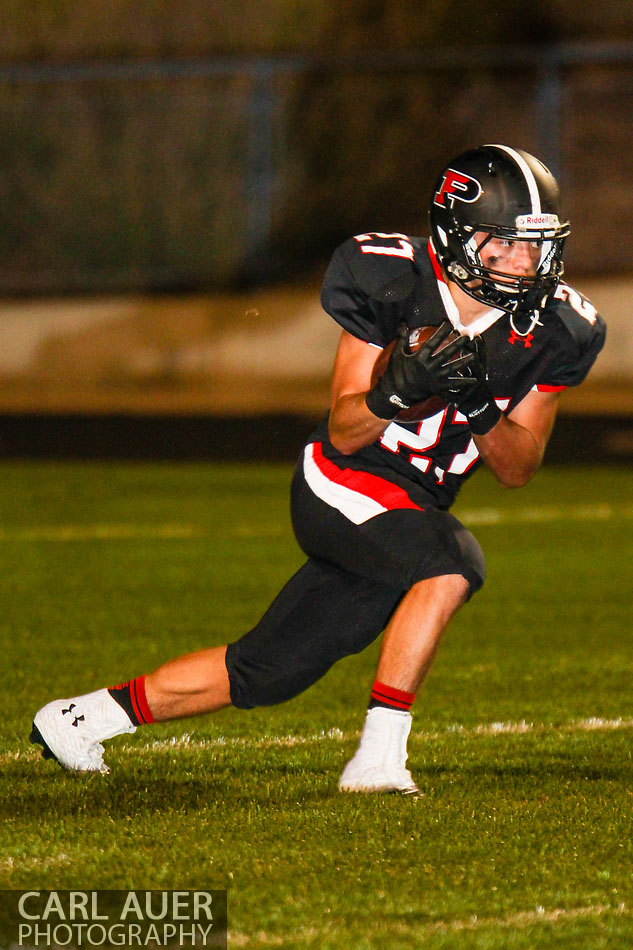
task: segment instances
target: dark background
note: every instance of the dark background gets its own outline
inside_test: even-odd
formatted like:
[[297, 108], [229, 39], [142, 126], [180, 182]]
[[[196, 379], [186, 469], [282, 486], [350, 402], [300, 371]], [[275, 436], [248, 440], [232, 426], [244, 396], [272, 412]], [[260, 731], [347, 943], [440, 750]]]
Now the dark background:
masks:
[[633, 101], [633, 12], [629, 0], [587, 5], [565, 0], [532, 3], [378, 0], [227, 3], [200, 0], [40, 1], [4, 0], [0, 22], [0, 294], [24, 294], [108, 291], [185, 291], [253, 285], [294, 277], [324, 263], [338, 240], [366, 229], [425, 233], [427, 200], [433, 181], [448, 156], [474, 144], [498, 140], [538, 153], [560, 177], [574, 230], [567, 257], [570, 269], [585, 273], [626, 271], [633, 225], [633, 165], [630, 124]]

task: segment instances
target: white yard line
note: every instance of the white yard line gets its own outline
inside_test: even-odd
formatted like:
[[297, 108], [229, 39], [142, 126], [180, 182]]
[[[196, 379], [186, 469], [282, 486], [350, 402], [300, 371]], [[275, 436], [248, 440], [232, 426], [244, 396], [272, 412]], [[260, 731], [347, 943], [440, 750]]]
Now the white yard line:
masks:
[[22, 858], [16, 858], [10, 857], [0, 860], [0, 873], [13, 871], [36, 870], [43, 870], [51, 868], [61, 867], [71, 863], [73, 859], [68, 855], [64, 853], [47, 857], [45, 856], [38, 856]]
[[[595, 904], [573, 908], [557, 908], [549, 909], [539, 906], [534, 909], [497, 917], [482, 917], [474, 916], [463, 919], [408, 923], [401, 921], [390, 921], [389, 926], [390, 933], [402, 936], [423, 938], [439, 934], [482, 931], [488, 929], [522, 930], [538, 924], [562, 924], [580, 919], [593, 919], [609, 915], [630, 917], [631, 911], [625, 904], [611, 905]], [[304, 946], [336, 934], [340, 926], [335, 920], [320, 928], [311, 927], [282, 934], [271, 934], [260, 932], [251, 935], [229, 930], [228, 941], [230, 947], [269, 946], [279, 946], [291, 941], [301, 941]]]
[[[465, 738], [488, 736], [493, 737], [506, 735], [543, 734], [572, 734], [601, 731], [608, 732], [633, 729], [633, 718], [604, 719], [594, 717], [559, 724], [516, 722], [482, 724], [471, 727], [453, 724], [440, 732], [427, 732], [413, 729], [410, 741], [427, 742], [441, 740], [455, 734]], [[153, 740], [143, 747], [146, 752], [171, 752], [179, 748], [206, 749], [229, 747], [260, 748], [305, 746], [330, 741], [339, 743], [353, 741], [359, 737], [360, 731], [343, 732], [336, 728], [310, 735], [264, 736], [260, 737], [220, 737], [207, 739], [196, 739], [190, 734], [165, 740]]]
[[[357, 730], [344, 732], [336, 727], [317, 733], [305, 735], [268, 736], [254, 737], [227, 736], [199, 739], [188, 733], [178, 737], [151, 740], [142, 745], [126, 740], [126, 748], [132, 753], [172, 753], [182, 749], [190, 749], [200, 751], [227, 748], [261, 749], [287, 747], [301, 747], [328, 742], [341, 743], [356, 741], [361, 733]], [[467, 727], [460, 724], [452, 724], [437, 733], [413, 729], [409, 740], [413, 744], [444, 740], [454, 734], [464, 738], [493, 737], [508, 735], [562, 735], [595, 732], [613, 732], [633, 729], [633, 718], [604, 719], [595, 717], [561, 723], [497, 722]], [[0, 766], [7, 766], [15, 762], [36, 761], [42, 753], [38, 745], [22, 751], [0, 753]]]
[[630, 915], [630, 910], [624, 903], [616, 906], [597, 904], [568, 909], [562, 908], [556, 908], [548, 910], [540, 906], [534, 910], [518, 912], [504, 917], [482, 917], [474, 916], [468, 919], [443, 922], [439, 921], [426, 926], [423, 931], [427, 935], [434, 933], [445, 933], [477, 930], [490, 928], [521, 929], [540, 923], [555, 923], [582, 918], [593, 918], [602, 916], [606, 914], [614, 914], [619, 916]]
[[605, 521], [613, 519], [633, 519], [633, 505], [613, 505], [606, 503], [597, 504], [525, 506], [514, 509], [488, 508], [480, 508], [466, 509], [456, 512], [457, 517], [467, 525], [480, 526], [520, 523], [544, 523], [563, 520], [578, 521]]
[[[547, 724], [529, 723], [525, 721], [504, 723], [499, 722], [467, 728], [459, 726], [450, 726], [447, 731], [466, 736], [494, 736], [510, 734], [517, 735], [528, 733], [540, 734], [547, 733], [573, 733], [599, 731], [614, 731], [633, 728], [633, 718], [620, 718], [609, 720], [597, 717], [592, 717], [586, 719], [557, 724]], [[440, 734], [428, 738], [439, 738]]]
[[[0, 527], [0, 542], [77, 541], [155, 539], [181, 539], [209, 536], [214, 532], [200, 525], [185, 523], [142, 524], [124, 523], [95, 523], [88, 524], [44, 525]], [[511, 509], [488, 507], [459, 510], [456, 515], [468, 526], [488, 526], [533, 523], [546, 523], [559, 520], [598, 522], [620, 519], [633, 519], [633, 505], [615, 505], [603, 504], [526, 506]], [[224, 536], [259, 538], [282, 536], [285, 529], [268, 526], [259, 527], [251, 523], [236, 525], [228, 531], [222, 528], [217, 534]]]
[[8, 528], [0, 528], [0, 542], [71, 541], [111, 540], [160, 539], [176, 539], [202, 536], [205, 532], [201, 527], [190, 524], [148, 524], [103, 523], [99, 524], [40, 525]]

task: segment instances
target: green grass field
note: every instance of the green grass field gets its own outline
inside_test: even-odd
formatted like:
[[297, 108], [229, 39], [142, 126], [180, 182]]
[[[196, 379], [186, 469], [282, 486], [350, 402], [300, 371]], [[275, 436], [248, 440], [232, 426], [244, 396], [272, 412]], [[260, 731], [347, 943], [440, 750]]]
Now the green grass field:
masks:
[[149, 727], [109, 743], [110, 776], [68, 774], [27, 743], [32, 714], [44, 702], [128, 679], [181, 652], [231, 640], [253, 624], [302, 557], [289, 531], [287, 466], [140, 465], [3, 463], [0, 467], [1, 640], [3, 660], [0, 884], [2, 888], [229, 888], [229, 948], [325, 948], [329, 950], [505, 948], [627, 948], [633, 945], [632, 738], [633, 479], [628, 469], [545, 469], [522, 491], [504, 493], [483, 473], [475, 477], [455, 510], [479, 537], [488, 556], [489, 582], [452, 624], [426, 687], [416, 701], [409, 764], [426, 793], [423, 799], [339, 795], [337, 778], [359, 735], [378, 647], [340, 663], [313, 689], [284, 706]]

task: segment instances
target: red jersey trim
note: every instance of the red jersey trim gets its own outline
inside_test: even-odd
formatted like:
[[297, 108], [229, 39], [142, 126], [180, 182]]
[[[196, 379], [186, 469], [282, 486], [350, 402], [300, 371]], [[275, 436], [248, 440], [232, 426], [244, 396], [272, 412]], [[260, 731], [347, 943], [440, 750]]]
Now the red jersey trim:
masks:
[[441, 267], [437, 258], [436, 252], [431, 239], [429, 239], [427, 248], [430, 260], [437, 280], [446, 283]]
[[541, 384], [536, 384], [534, 388], [539, 392], [560, 392], [566, 390], [568, 387], [565, 385], [558, 385], [560, 386]]

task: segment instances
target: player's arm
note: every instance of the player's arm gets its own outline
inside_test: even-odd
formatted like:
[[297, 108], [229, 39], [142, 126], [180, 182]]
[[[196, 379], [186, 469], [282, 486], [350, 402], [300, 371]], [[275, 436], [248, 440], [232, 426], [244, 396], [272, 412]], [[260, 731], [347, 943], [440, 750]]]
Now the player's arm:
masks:
[[[372, 371], [379, 353], [376, 348], [343, 331], [334, 367], [329, 434], [333, 445], [344, 454], [350, 454], [375, 441], [400, 411], [443, 391], [451, 374], [451, 359], [463, 345], [459, 338], [443, 345], [453, 332], [452, 325], [445, 320], [422, 346], [412, 351], [408, 344], [408, 333], [405, 326], [391, 351], [385, 371], [372, 387]], [[471, 354], [459, 360], [460, 365], [469, 363], [475, 357]]]
[[339, 343], [333, 371], [331, 394], [331, 408], [329, 420], [329, 436], [332, 443], [342, 454], [350, 454], [375, 441], [389, 424], [390, 419], [381, 419], [371, 412], [366, 403], [367, 394], [371, 387], [372, 370], [381, 350], [355, 337], [347, 331], [343, 331]]
[[554, 423], [558, 406], [559, 392], [539, 392], [531, 391], [507, 417], [502, 414], [492, 428], [485, 434], [472, 434], [482, 459], [504, 487], [520, 487], [528, 482], [540, 466]]

